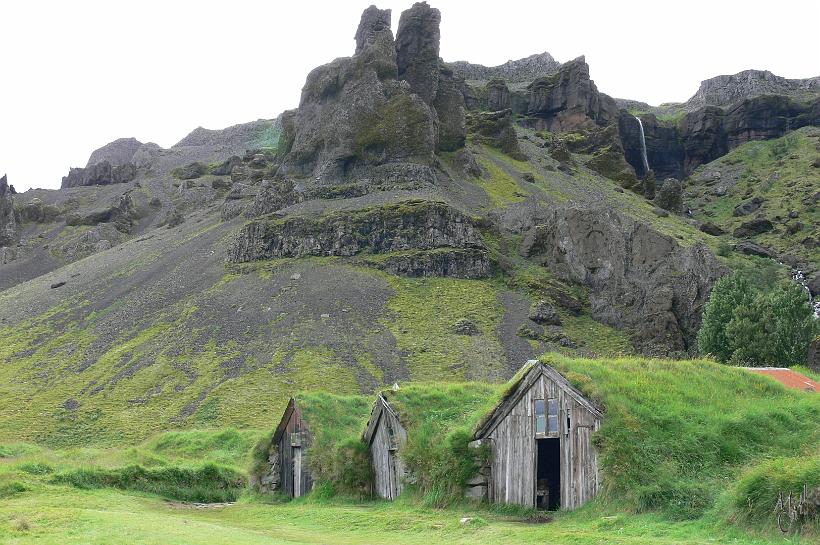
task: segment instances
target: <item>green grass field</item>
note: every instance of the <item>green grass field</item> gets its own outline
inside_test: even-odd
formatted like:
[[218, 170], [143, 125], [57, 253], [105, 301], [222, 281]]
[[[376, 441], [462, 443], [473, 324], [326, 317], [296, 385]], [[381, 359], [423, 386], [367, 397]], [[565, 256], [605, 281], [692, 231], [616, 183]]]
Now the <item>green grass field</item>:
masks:
[[[233, 429], [167, 431], [140, 443], [93, 447], [50, 448], [23, 442], [0, 443], [0, 544], [63, 544], [372, 543], [554, 543], [585, 544], [818, 543], [818, 519], [806, 523], [801, 532], [784, 536], [774, 526], [773, 509], [777, 494], [820, 485], [820, 395], [788, 390], [767, 378], [703, 360], [677, 361], [630, 358], [592, 360], [550, 355], [544, 360], [562, 371], [573, 383], [606, 409], [605, 425], [597, 437], [605, 486], [599, 498], [578, 511], [556, 513], [552, 522], [531, 522], [532, 512], [518, 508], [467, 503], [453, 493], [463, 475], [462, 442], [469, 440], [469, 431], [504, 390], [503, 384], [413, 384], [388, 395], [409, 421], [413, 436], [402, 454], [420, 479], [395, 504], [352, 497], [332, 482], [319, 483], [313, 494], [294, 502], [258, 494], [245, 487], [245, 479], [254, 466], [254, 447], [268, 438], [271, 430]], [[370, 402], [362, 398], [306, 394], [315, 418], [332, 423], [363, 420], [336, 414], [342, 408], [355, 405], [361, 414]], [[360, 432], [348, 423], [320, 440], [328, 451], [347, 448]], [[323, 474], [331, 481], [339, 475], [327, 470]], [[334, 463], [328, 455], [316, 463]], [[199, 505], [190, 502], [229, 502]]]

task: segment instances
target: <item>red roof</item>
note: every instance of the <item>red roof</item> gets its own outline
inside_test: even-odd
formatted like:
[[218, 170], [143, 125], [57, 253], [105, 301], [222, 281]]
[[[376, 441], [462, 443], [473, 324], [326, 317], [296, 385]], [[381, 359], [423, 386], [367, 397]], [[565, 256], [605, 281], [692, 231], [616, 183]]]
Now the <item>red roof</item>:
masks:
[[809, 391], [816, 392], [820, 391], [820, 384], [812, 379], [804, 375], [787, 368], [761, 367], [763, 368], [746, 368], [748, 371], [768, 376], [778, 381], [787, 387]]

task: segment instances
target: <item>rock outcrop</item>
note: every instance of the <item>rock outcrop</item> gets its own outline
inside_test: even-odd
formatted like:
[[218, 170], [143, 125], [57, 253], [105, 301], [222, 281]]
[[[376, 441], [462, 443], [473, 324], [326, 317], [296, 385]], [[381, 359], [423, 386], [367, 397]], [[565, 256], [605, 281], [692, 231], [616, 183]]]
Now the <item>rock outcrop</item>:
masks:
[[733, 75], [722, 75], [702, 81], [698, 90], [685, 104], [688, 109], [693, 111], [706, 106], [728, 106], [747, 99], [765, 95], [802, 96], [813, 93], [820, 93], [820, 76], [806, 79], [787, 79], [776, 75], [768, 71], [758, 70], [746, 70]]
[[86, 165], [87, 168], [101, 162], [106, 161], [115, 167], [121, 165], [132, 163], [136, 152], [143, 146], [143, 143], [134, 138], [120, 138], [92, 152]]
[[14, 203], [12, 195], [12, 191], [7, 181], [7, 177], [5, 174], [0, 180], [0, 247], [12, 247], [16, 246], [20, 239], [19, 226], [19, 219], [14, 207]]
[[448, 63], [456, 77], [466, 80], [488, 81], [496, 78], [510, 82], [530, 82], [539, 77], [547, 76], [557, 71], [561, 65], [548, 52], [543, 53], [532, 55], [528, 57], [516, 60], [511, 60], [501, 65], [493, 67], [488, 67], [463, 61], [459, 61]]
[[232, 262], [243, 262], [280, 257], [333, 256], [352, 256], [363, 253], [377, 254], [446, 248], [465, 249], [484, 249], [473, 219], [443, 203], [420, 201], [407, 201], [394, 204], [348, 212], [342, 212], [319, 217], [297, 216], [278, 219], [259, 219], [244, 226], [229, 245], [228, 260]]
[[681, 182], [674, 178], [666, 178], [663, 182], [659, 184], [656, 190], [656, 194], [654, 200], [655, 204], [660, 208], [679, 215], [683, 209], [682, 188]]
[[659, 233], [646, 225], [627, 218], [610, 209], [585, 209], [573, 207], [553, 210], [526, 234], [522, 250], [523, 255], [541, 258], [544, 265], [561, 278], [587, 286], [590, 291], [590, 302], [593, 317], [607, 324], [632, 330], [634, 342], [639, 349], [650, 353], [660, 347], [667, 353], [693, 350], [702, 310], [714, 282], [728, 272], [705, 246], [682, 247], [671, 237]]
[[396, 37], [396, 58], [398, 74], [398, 78], [409, 83], [412, 91], [428, 104], [432, 103], [437, 93], [439, 78], [439, 55], [440, 33], [439, 27], [441, 19], [440, 10], [431, 7], [425, 2], [418, 2], [401, 14]]
[[71, 168], [68, 175], [62, 178], [61, 188], [66, 188], [96, 185], [106, 185], [114, 183], [126, 183], [132, 181], [136, 178], [137, 172], [136, 166], [132, 163], [127, 163], [114, 166], [107, 160], [103, 160], [84, 168]]
[[498, 111], [508, 109], [510, 108], [510, 90], [505, 81], [501, 79], [493, 79], [487, 83], [487, 109], [490, 111]]
[[512, 111], [508, 109], [494, 112], [469, 112], [467, 119], [468, 132], [475, 136], [476, 141], [491, 145], [516, 158], [521, 158], [517, 137], [512, 122]]
[[528, 87], [529, 96], [527, 110], [527, 115], [536, 120], [535, 127], [549, 130], [570, 131], [597, 126], [603, 126], [615, 121], [619, 111], [614, 99], [598, 91], [589, 74], [589, 68], [583, 56], [563, 64], [557, 72], [552, 75], [534, 80]]
[[357, 40], [356, 54], [352, 57], [338, 59], [311, 72], [303, 89], [298, 110], [283, 125], [284, 161], [278, 175], [310, 180], [314, 183], [325, 184], [341, 183], [352, 178], [372, 177], [374, 168], [389, 164], [399, 171], [406, 163], [429, 166], [432, 162], [437, 139], [436, 117], [430, 106], [406, 84], [398, 80], [397, 53], [389, 23], [390, 11], [367, 8], [356, 34]]

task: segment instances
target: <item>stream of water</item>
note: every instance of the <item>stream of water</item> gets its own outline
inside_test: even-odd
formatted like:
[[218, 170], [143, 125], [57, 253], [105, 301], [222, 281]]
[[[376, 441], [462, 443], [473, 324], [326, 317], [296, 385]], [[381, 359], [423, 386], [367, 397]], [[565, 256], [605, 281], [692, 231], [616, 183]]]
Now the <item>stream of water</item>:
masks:
[[648, 174], [650, 170], [647, 157], [647, 151], [646, 146], [644, 129], [640, 117], [634, 116], [638, 122], [639, 126], [641, 141], [641, 155], [644, 168], [644, 175]]

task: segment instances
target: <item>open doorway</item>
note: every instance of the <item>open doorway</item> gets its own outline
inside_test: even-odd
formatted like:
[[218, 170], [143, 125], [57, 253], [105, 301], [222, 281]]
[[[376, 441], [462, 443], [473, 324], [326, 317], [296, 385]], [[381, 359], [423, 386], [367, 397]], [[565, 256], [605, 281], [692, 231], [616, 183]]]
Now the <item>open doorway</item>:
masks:
[[556, 510], [560, 508], [560, 493], [561, 489], [560, 476], [560, 438], [548, 438], [536, 440], [537, 449], [536, 460], [536, 493], [535, 504], [538, 509]]

